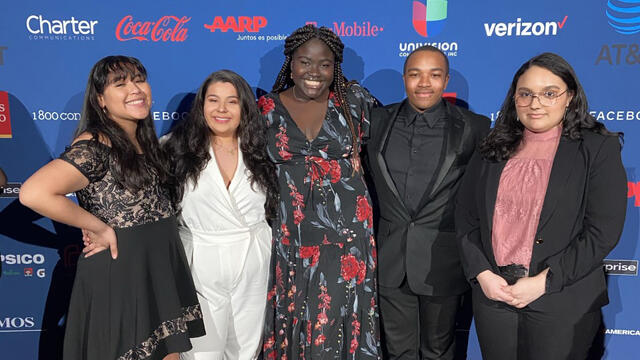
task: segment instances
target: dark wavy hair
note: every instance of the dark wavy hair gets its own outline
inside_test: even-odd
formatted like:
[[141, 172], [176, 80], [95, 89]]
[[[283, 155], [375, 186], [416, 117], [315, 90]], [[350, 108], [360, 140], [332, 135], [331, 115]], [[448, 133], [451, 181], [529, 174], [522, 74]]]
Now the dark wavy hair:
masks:
[[357, 136], [353, 120], [350, 111], [343, 111], [343, 109], [350, 109], [350, 105], [348, 101], [347, 94], [348, 87], [356, 81], [349, 82], [343, 74], [341, 66], [343, 59], [343, 55], [344, 45], [339, 36], [327, 27], [317, 27], [311, 24], [308, 24], [293, 31], [285, 40], [284, 52], [285, 60], [277, 77], [272, 89], [273, 92], [280, 92], [294, 85], [291, 75], [291, 63], [294, 52], [301, 46], [308, 41], [315, 38], [320, 40], [332, 51], [335, 61], [333, 79], [330, 89], [335, 95], [338, 103], [346, 105], [337, 109], [342, 112], [346, 119], [350, 129], [352, 137], [352, 149], [354, 149], [354, 156], [357, 156]]
[[174, 204], [178, 207], [183, 197], [186, 183], [190, 180], [196, 185], [202, 170], [211, 159], [209, 152], [211, 141], [212, 131], [207, 124], [203, 110], [205, 101], [206, 92], [210, 84], [218, 82], [230, 83], [237, 91], [241, 107], [241, 118], [237, 133], [245, 165], [249, 169], [251, 185], [257, 185], [266, 193], [265, 212], [268, 220], [275, 218], [278, 194], [274, 164], [268, 158], [266, 148], [266, 125], [259, 113], [254, 95], [248, 83], [238, 74], [229, 70], [220, 70], [209, 75], [199, 88], [193, 102], [191, 110], [188, 116], [174, 127], [168, 140], [162, 145], [169, 162], [169, 168], [172, 175], [171, 193]]
[[[510, 88], [503, 103], [493, 129], [480, 145], [479, 150], [485, 160], [494, 161], [508, 160], [516, 151], [522, 139], [524, 127], [517, 117], [514, 98], [518, 80], [529, 68], [536, 66], [546, 69], [562, 79], [567, 86], [567, 93], [573, 96], [567, 108], [562, 124], [562, 135], [573, 140], [582, 139], [581, 131], [586, 129], [601, 134], [614, 135], [605, 128], [606, 127], [589, 114], [586, 95], [573, 69], [565, 59], [554, 53], [546, 52], [532, 58], [523, 64], [514, 75]], [[617, 135], [622, 137], [622, 133]]]
[[88, 79], [80, 121], [75, 132], [74, 137], [86, 132], [91, 134], [93, 141], [106, 140], [111, 148], [110, 155], [113, 161], [110, 162], [110, 169], [114, 178], [120, 185], [135, 191], [151, 183], [154, 176], [158, 176], [163, 184], [168, 178], [154, 126], [150, 113], [146, 118], [138, 121], [135, 136], [143, 152], [142, 156], [138, 155], [134, 144], [130, 141], [125, 132], [117, 123], [110, 118], [107, 109], [100, 107], [98, 97], [104, 93], [106, 87], [112, 83], [125, 79], [133, 79], [137, 77], [147, 78], [146, 70], [139, 60], [133, 57], [120, 56], [108, 56], [100, 60], [93, 66]]

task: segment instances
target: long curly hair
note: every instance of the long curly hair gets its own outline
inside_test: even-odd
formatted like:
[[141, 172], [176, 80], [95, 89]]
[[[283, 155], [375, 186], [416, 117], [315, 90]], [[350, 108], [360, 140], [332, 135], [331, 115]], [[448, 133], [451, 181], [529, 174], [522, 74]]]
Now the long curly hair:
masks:
[[106, 87], [114, 82], [128, 78], [132, 79], [139, 76], [146, 80], [148, 72], [137, 58], [125, 56], [107, 56], [96, 63], [91, 70], [88, 78], [80, 121], [74, 135], [76, 137], [83, 133], [87, 132], [91, 134], [94, 141], [98, 141], [99, 138], [108, 140], [111, 149], [110, 154], [113, 160], [110, 164], [110, 169], [114, 178], [120, 185], [135, 191], [151, 183], [154, 176], [158, 176], [162, 183], [167, 182], [168, 176], [162, 155], [152, 119], [150, 114], [137, 123], [136, 138], [143, 152], [142, 156], [138, 155], [135, 147], [121, 127], [109, 117], [108, 111], [100, 107], [98, 97], [103, 94]]
[[268, 195], [265, 207], [266, 216], [268, 220], [275, 218], [278, 194], [274, 164], [269, 161], [266, 150], [266, 125], [260, 116], [252, 90], [245, 80], [235, 72], [228, 70], [220, 70], [209, 75], [199, 88], [192, 105], [189, 115], [177, 124], [172, 131], [168, 140], [163, 144], [163, 148], [169, 161], [169, 166], [172, 176], [172, 183], [170, 187], [174, 204], [178, 207], [184, 195], [186, 183], [190, 181], [197, 184], [201, 172], [212, 158], [209, 152], [211, 141], [212, 131], [207, 124], [203, 109], [205, 101], [206, 92], [210, 84], [218, 82], [230, 83], [237, 91], [241, 107], [241, 117], [237, 132], [245, 165], [249, 169], [251, 185], [256, 185]]
[[333, 79], [330, 89], [334, 93], [339, 104], [345, 104], [344, 108], [347, 111], [343, 111], [341, 106], [339, 109], [346, 119], [350, 129], [352, 137], [352, 149], [354, 149], [354, 156], [357, 156], [357, 139], [356, 129], [353, 121], [347, 96], [348, 87], [355, 82], [349, 82], [343, 74], [341, 66], [343, 59], [343, 55], [344, 45], [338, 35], [328, 28], [323, 26], [318, 28], [310, 23], [293, 31], [285, 40], [284, 52], [285, 60], [277, 77], [273, 86], [272, 91], [276, 93], [284, 90], [295, 85], [291, 77], [291, 63], [294, 52], [301, 46], [308, 41], [314, 38], [321, 40], [330, 49], [334, 56], [335, 61]]
[[479, 149], [484, 159], [491, 161], [501, 161], [509, 159], [517, 150], [523, 136], [524, 127], [517, 117], [515, 102], [515, 93], [518, 80], [531, 66], [537, 66], [548, 70], [563, 80], [567, 86], [567, 93], [571, 94], [572, 98], [567, 108], [562, 124], [562, 136], [575, 140], [582, 138], [581, 130], [586, 129], [602, 134], [611, 135], [605, 126], [589, 114], [586, 95], [573, 69], [565, 59], [554, 53], [547, 52], [536, 56], [527, 61], [518, 69], [513, 78], [510, 88], [502, 105], [493, 129], [480, 145]]

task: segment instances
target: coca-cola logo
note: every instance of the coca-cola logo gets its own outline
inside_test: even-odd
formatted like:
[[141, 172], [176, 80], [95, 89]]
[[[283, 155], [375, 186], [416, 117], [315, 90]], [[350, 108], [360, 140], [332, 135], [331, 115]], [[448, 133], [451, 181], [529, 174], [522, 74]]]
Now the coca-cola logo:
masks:
[[162, 42], [183, 42], [188, 37], [188, 28], [183, 26], [190, 21], [191, 17], [184, 16], [180, 17], [169, 15], [162, 16], [155, 22], [148, 21], [144, 22], [138, 21], [134, 21], [132, 15], [127, 15], [121, 19], [117, 26], [115, 33], [116, 37], [119, 41], [128, 41], [130, 40]]

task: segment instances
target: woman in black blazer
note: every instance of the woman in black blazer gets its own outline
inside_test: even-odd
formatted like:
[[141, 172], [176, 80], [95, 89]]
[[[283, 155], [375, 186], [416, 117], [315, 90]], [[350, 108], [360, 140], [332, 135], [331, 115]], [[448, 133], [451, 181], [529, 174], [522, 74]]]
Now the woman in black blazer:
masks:
[[456, 208], [456, 226], [465, 275], [473, 285], [473, 305], [477, 332], [484, 359], [585, 359], [601, 321], [601, 307], [609, 302], [602, 264], [603, 259], [616, 245], [622, 232], [626, 208], [626, 175], [620, 157], [620, 134], [610, 132], [590, 115], [585, 94], [571, 66], [557, 54], [544, 53], [529, 60], [516, 72], [495, 126], [470, 161], [458, 193]]

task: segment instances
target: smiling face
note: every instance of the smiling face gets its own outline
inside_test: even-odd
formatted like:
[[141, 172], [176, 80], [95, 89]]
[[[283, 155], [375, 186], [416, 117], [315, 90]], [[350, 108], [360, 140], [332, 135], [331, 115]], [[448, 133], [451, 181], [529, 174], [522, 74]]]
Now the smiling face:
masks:
[[[565, 112], [572, 98], [572, 94], [567, 89], [567, 85], [561, 78], [545, 68], [537, 66], [532, 66], [521, 75], [517, 82], [515, 96], [527, 96], [536, 95], [528, 106], [521, 106], [515, 105], [517, 114], [524, 127], [533, 132], [544, 132], [551, 129], [561, 123], [563, 120]], [[544, 96], [545, 92], [547, 96], [558, 96], [553, 99], [554, 104], [548, 106], [544, 106], [540, 103], [539, 96]]]
[[307, 100], [326, 97], [333, 80], [335, 58], [333, 53], [327, 45], [321, 40], [316, 38], [312, 38], [296, 49], [293, 53], [291, 63], [291, 73], [292, 79], [295, 85], [294, 93], [297, 98]]
[[447, 85], [449, 78], [446, 61], [440, 53], [433, 51], [415, 51], [406, 62], [406, 68], [403, 77], [405, 88], [410, 105], [416, 110], [420, 112], [432, 107], [439, 102], [442, 97], [443, 92]]
[[203, 112], [208, 126], [215, 136], [226, 137], [237, 136], [237, 130], [240, 123], [241, 115], [241, 106], [239, 97], [236, 89], [231, 83], [218, 81], [208, 85], [204, 99]]
[[112, 73], [108, 75], [107, 83], [102, 94], [98, 94], [98, 102], [101, 108], [105, 111], [109, 118], [122, 125], [128, 122], [136, 122], [146, 118], [149, 114], [151, 106], [151, 89], [145, 77], [138, 72], [131, 76]]

